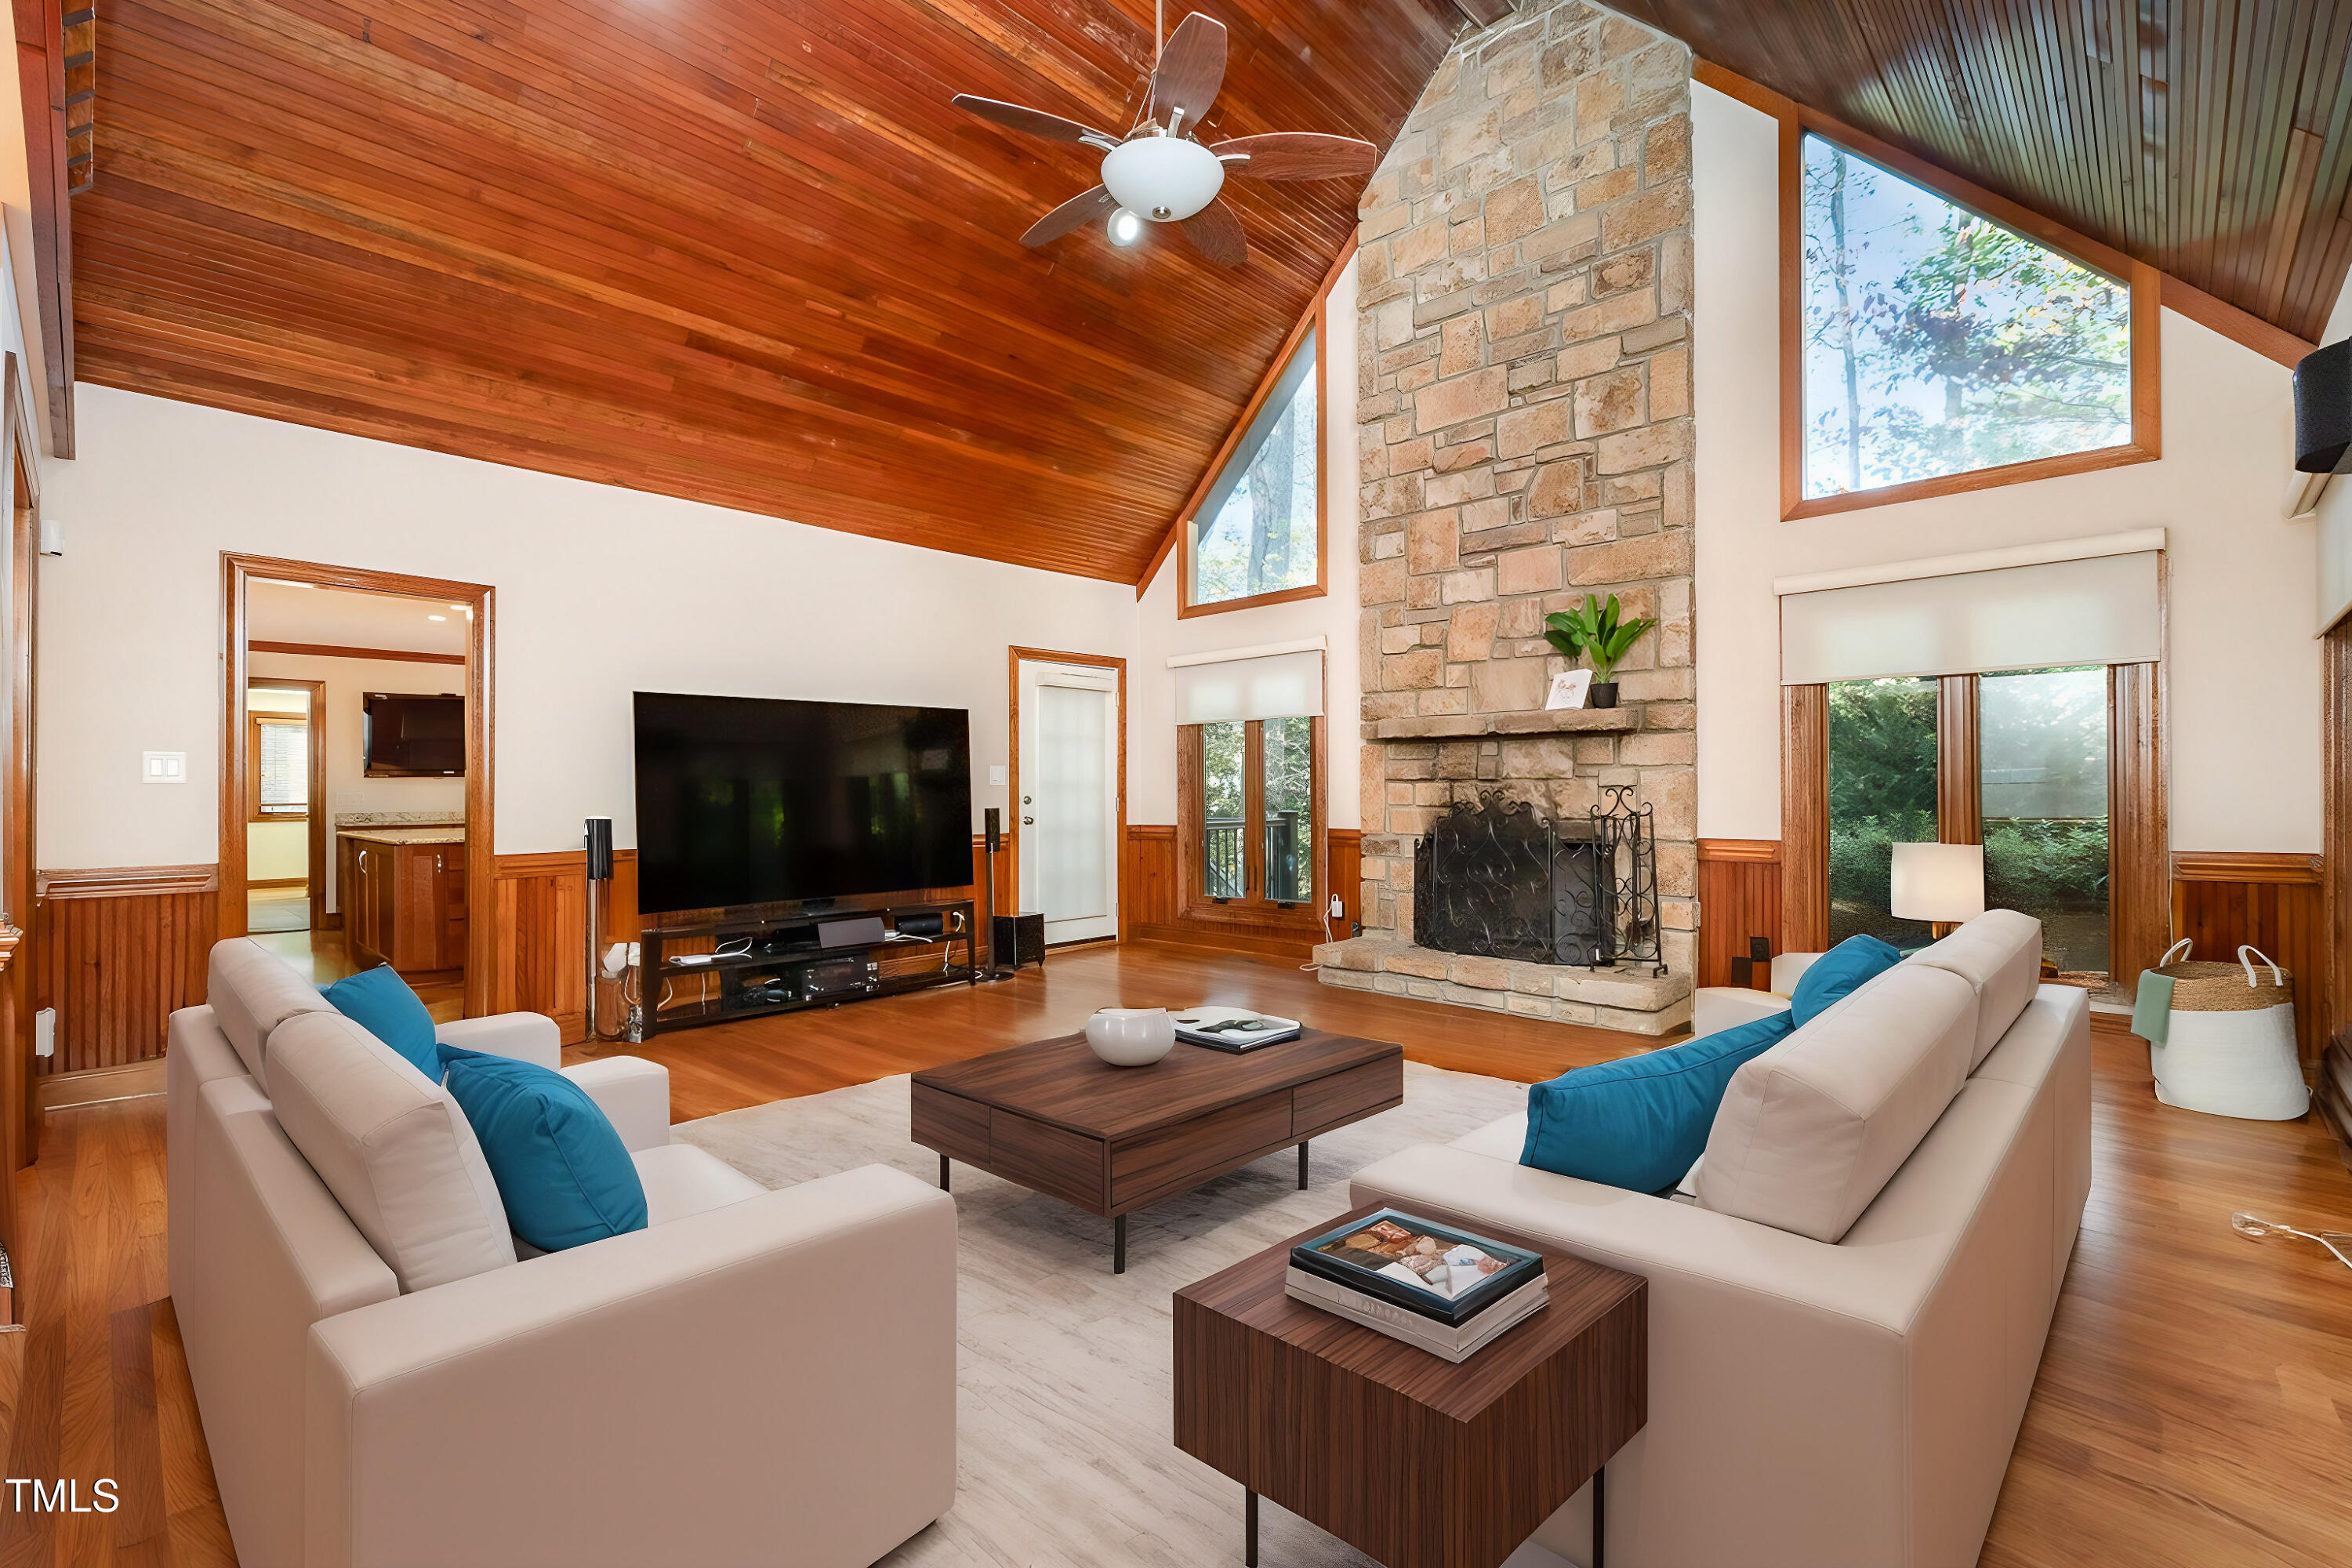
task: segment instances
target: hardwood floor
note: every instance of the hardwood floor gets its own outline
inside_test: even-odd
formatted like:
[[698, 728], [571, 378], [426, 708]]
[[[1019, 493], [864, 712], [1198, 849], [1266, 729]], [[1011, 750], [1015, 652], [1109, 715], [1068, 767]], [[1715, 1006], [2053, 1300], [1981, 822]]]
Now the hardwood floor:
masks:
[[[2227, 1223], [2237, 1208], [2308, 1228], [2352, 1228], [2352, 1180], [2316, 1122], [2252, 1124], [2165, 1110], [2152, 1100], [2142, 1045], [2105, 1030], [2095, 1037], [2095, 1184], [2083, 1232], [1982, 1562], [1989, 1568], [2319, 1568], [2352, 1558], [2352, 1517], [2343, 1489], [2352, 1470], [2352, 1273], [2305, 1241], [2245, 1241]], [[16, 1513], [0, 1489], [0, 1565], [202, 1564], [232, 1562], [164, 1284], [162, 1099], [147, 1097], [49, 1112], [37, 1165], [19, 1176], [27, 1333], [0, 1334], [0, 1451], [12, 1476], [117, 1479], [124, 1505], [110, 1516]], [[1637, 1049], [1631, 1037], [1321, 988], [1290, 964], [1144, 943], [1059, 953], [1017, 980], [672, 1035], [639, 1049], [672, 1066], [674, 1114], [682, 1120], [979, 1054], [1003, 1043], [1072, 1030], [1097, 1005], [1234, 1002], [1300, 1016], [1321, 1027], [1400, 1042], [1414, 1060], [1526, 1079]]]

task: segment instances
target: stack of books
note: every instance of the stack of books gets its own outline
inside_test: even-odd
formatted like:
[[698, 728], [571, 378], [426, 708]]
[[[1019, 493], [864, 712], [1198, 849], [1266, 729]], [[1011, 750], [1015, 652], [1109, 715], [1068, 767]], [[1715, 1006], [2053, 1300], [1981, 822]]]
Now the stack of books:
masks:
[[1294, 1247], [1286, 1274], [1286, 1293], [1457, 1363], [1547, 1304], [1548, 1290], [1543, 1262], [1538, 1254], [1388, 1209]]

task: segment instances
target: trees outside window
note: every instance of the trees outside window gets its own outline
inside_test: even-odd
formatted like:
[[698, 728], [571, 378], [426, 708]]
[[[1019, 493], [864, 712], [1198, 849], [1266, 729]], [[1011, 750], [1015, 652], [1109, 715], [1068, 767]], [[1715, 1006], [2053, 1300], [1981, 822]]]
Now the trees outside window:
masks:
[[1193, 870], [1190, 897], [1217, 905], [1304, 906], [1313, 903], [1318, 857], [1317, 721], [1304, 716], [1197, 724], [1180, 728], [1180, 742], [1198, 760], [1192, 782], [1181, 786], [1179, 831], [1185, 837]]
[[1924, 941], [1925, 926], [1894, 918], [1889, 908], [1892, 843], [1936, 841], [1938, 837], [1937, 787], [1937, 683], [1929, 679], [1890, 679], [1831, 683], [1828, 692], [1828, 752], [1830, 943], [1867, 933], [1906, 947]]
[[2127, 446], [2133, 441], [2131, 289], [1809, 132], [1801, 140], [1802, 497], [1811, 500], [2047, 458]]
[[1322, 565], [1319, 452], [1321, 430], [1317, 335], [1309, 331], [1276, 382], [1206, 493], [1192, 525], [1185, 556], [1186, 609], [1223, 609], [1319, 591]]

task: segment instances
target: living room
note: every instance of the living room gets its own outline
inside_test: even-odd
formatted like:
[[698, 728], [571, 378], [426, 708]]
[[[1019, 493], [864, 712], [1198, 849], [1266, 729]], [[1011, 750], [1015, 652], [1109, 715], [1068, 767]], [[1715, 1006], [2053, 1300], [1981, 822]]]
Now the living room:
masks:
[[[20, 141], [0, 149], [12, 513], [0, 727], [0, 1428], [6, 1562], [1481, 1564], [2320, 1563], [2352, 1552], [2337, 1497], [2352, 1454], [2352, 493], [2328, 482], [2352, 444], [2347, 9], [2216, 17], [2090, 5], [2015, 28], [1885, 7], [1423, 0], [455, 7], [426, 0], [385, 18], [277, 6], [18, 12]], [[299, 805], [314, 845], [300, 886], [274, 856]]]

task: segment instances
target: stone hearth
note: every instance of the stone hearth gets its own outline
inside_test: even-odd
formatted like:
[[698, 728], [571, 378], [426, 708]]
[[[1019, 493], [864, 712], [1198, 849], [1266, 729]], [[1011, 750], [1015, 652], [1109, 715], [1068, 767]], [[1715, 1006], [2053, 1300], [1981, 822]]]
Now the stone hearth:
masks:
[[1693, 981], [1686, 971], [1653, 977], [1645, 966], [1599, 970], [1437, 952], [1391, 937], [1366, 936], [1318, 946], [1314, 952], [1323, 984], [1480, 1008], [1519, 1016], [1611, 1027], [1654, 1037], [1671, 1033], [1689, 1023]]
[[[1581, 0], [1527, 0], [1516, 15], [1456, 42], [1367, 189], [1360, 206], [1358, 344], [1361, 472], [1362, 876], [1360, 937], [1318, 950], [1328, 984], [1659, 1035], [1687, 1018], [1697, 919], [1692, 540], [1690, 56], [1684, 45]], [[1586, 970], [1438, 952], [1415, 945], [1415, 843], [1454, 805], [1488, 795], [1527, 804], [1559, 823], [1585, 817], [1617, 785], [1654, 815], [1657, 944], [1665, 966]], [[1657, 621], [1620, 667], [1618, 709], [1554, 715], [1540, 710], [1550, 676], [1567, 664], [1543, 639], [1544, 618], [1590, 594], [1617, 595], [1626, 615]]]

